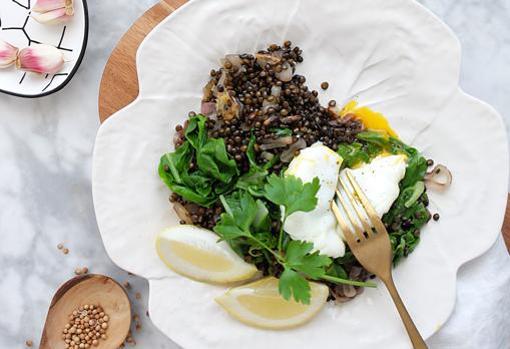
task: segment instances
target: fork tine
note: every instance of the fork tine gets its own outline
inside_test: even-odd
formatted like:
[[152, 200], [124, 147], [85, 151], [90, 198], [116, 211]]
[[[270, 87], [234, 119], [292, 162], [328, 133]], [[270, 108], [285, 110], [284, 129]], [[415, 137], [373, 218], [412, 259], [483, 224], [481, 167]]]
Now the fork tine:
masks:
[[347, 176], [356, 194], [360, 200], [368, 215], [377, 232], [378, 233], [383, 234], [387, 232], [382, 222], [377, 213], [371, 204], [352, 174], [347, 171]]
[[362, 225], [368, 236], [369, 237], [373, 237], [373, 233], [372, 228], [366, 221], [365, 219], [365, 215], [363, 211], [360, 207], [361, 203], [358, 198], [355, 198], [351, 193], [351, 189], [350, 191], [347, 184], [340, 176], [339, 178], [339, 183], [346, 193], [349, 199], [350, 200], [355, 212], [357, 215]]
[[353, 227], [356, 234], [355, 234], [361, 242], [362, 241], [366, 239], [361, 228], [357, 224], [356, 220], [348, 208], [348, 206], [344, 199], [338, 190], [336, 190], [336, 195], [342, 206], [347, 216]]
[[339, 224], [345, 238], [349, 246], [353, 246], [356, 242], [353, 233], [348, 226], [348, 225], [343, 218], [340, 211], [338, 206], [335, 201], [336, 200], [332, 200], [331, 205], [332, 210]]

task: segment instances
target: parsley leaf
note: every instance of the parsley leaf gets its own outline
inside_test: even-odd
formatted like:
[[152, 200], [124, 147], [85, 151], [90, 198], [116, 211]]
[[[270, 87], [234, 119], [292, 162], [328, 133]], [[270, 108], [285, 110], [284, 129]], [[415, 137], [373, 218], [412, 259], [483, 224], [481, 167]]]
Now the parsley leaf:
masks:
[[286, 266], [279, 280], [279, 292], [285, 300], [289, 300], [292, 296], [296, 302], [300, 302], [304, 304], [310, 304], [311, 295], [309, 282], [295, 271], [287, 267]]
[[310, 254], [310, 252], [313, 248], [313, 243], [293, 240], [288, 244], [285, 256], [286, 258], [286, 265], [305, 274], [310, 278], [316, 280], [325, 275], [325, 267], [327, 267], [333, 262], [328, 256], [320, 255], [318, 251]]
[[275, 204], [285, 206], [285, 218], [297, 211], [308, 212], [314, 209], [317, 204], [316, 194], [320, 187], [318, 177], [314, 178], [312, 182], [303, 184], [302, 180], [294, 176], [279, 176], [273, 173], [268, 179], [268, 183], [264, 186], [265, 192], [265, 197]]
[[240, 228], [237, 224], [236, 220], [231, 215], [227, 213], [223, 213], [220, 218], [220, 219], [214, 228], [214, 230], [223, 240], [230, 241], [242, 237], [251, 237], [251, 234], [249, 230], [244, 230]]

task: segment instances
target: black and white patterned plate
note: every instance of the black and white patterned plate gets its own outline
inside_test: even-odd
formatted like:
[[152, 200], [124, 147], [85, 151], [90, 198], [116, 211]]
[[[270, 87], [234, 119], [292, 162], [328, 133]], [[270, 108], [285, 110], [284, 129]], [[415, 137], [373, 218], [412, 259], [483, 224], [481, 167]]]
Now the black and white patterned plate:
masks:
[[0, 92], [6, 93], [22, 97], [40, 97], [48, 95], [62, 89], [71, 79], [77, 70], [82, 60], [86, 47], [88, 32], [88, 16], [86, 0], [74, 0], [75, 13], [73, 18], [65, 24], [51, 25], [40, 24], [30, 17], [32, 7], [37, 0], [0, 0], [0, 39], [20, 48], [39, 43], [54, 45], [65, 53], [66, 62], [61, 71], [55, 74], [39, 74], [20, 71], [12, 67], [0, 70]]

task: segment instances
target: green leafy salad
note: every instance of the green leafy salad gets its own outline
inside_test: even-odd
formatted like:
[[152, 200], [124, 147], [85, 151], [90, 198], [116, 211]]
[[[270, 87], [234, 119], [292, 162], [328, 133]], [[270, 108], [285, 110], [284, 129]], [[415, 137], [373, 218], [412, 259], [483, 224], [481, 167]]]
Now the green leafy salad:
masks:
[[[225, 138], [213, 138], [205, 115], [191, 115], [183, 131], [183, 139], [174, 152], [162, 155], [159, 167], [159, 176], [173, 193], [176, 204], [195, 208], [196, 224], [212, 228], [220, 240], [226, 241], [236, 253], [246, 261], [253, 264], [265, 275], [272, 275], [279, 278], [279, 292], [285, 298], [308, 304], [310, 300], [310, 289], [309, 280], [324, 282], [331, 288], [331, 298], [335, 297], [336, 285], [350, 285], [356, 287], [374, 287], [373, 283], [367, 280], [369, 276], [365, 271], [354, 280], [348, 276], [353, 267], [360, 267], [349, 249], [342, 257], [332, 258], [315, 251], [313, 243], [291, 239], [283, 227], [287, 218], [297, 212], [310, 212], [317, 206], [316, 195], [320, 187], [318, 177], [305, 184], [300, 178], [290, 175], [285, 175], [286, 163], [282, 163], [277, 155], [263, 162], [256, 161], [256, 138], [252, 130], [245, 152], [248, 165], [240, 168], [232, 155], [228, 153]], [[420, 229], [432, 218], [427, 208], [428, 202], [424, 181], [428, 165], [426, 160], [417, 150], [386, 134], [375, 131], [363, 131], [356, 134], [356, 140], [350, 143], [338, 143], [337, 152], [343, 159], [342, 167], [354, 168], [384, 153], [405, 155], [408, 159], [404, 177], [400, 182], [400, 193], [388, 212], [382, 218], [390, 234], [394, 263], [411, 253], [420, 241]], [[199, 218], [214, 207], [213, 225]], [[274, 132], [276, 137], [287, 137], [289, 131], [279, 129]]]
[[[176, 150], [162, 155], [159, 166], [159, 175], [171, 192], [170, 200], [181, 224], [181, 228], [160, 235], [161, 243], [157, 247], [161, 259], [177, 272], [199, 281], [224, 283], [246, 281], [263, 276], [262, 283], [287, 300], [293, 300], [300, 307], [307, 303], [313, 309], [315, 290], [322, 295], [319, 303], [323, 305], [328, 299], [341, 302], [351, 299], [368, 287], [375, 287], [370, 275], [357, 261], [343, 240], [331, 208], [339, 176], [346, 171], [354, 175], [384, 223], [390, 236], [394, 264], [410, 254], [420, 242], [420, 232], [431, 217], [425, 183], [432, 160], [426, 160], [419, 151], [401, 141], [382, 115], [352, 101], [340, 109], [334, 99], [322, 106], [320, 92], [307, 86], [307, 77], [296, 73], [297, 66], [304, 60], [303, 50], [286, 40], [282, 45], [274, 44], [253, 54], [229, 54], [220, 60], [221, 66], [211, 70], [203, 92], [200, 114], [191, 111], [185, 123], [175, 126], [174, 145]], [[319, 85], [323, 91], [331, 87], [328, 81]], [[245, 307], [241, 312], [245, 314], [251, 312]], [[196, 240], [193, 246], [190, 235]]]

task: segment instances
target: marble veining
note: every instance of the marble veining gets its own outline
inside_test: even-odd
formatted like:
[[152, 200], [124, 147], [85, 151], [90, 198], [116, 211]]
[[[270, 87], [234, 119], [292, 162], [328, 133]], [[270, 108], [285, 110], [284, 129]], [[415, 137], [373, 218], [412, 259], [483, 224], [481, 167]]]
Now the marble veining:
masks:
[[[42, 99], [22, 99], [0, 94], [0, 269], [2, 277], [0, 281], [0, 348], [23, 348], [26, 338], [38, 343], [48, 305], [55, 289], [73, 274], [75, 267], [87, 266], [90, 271], [110, 275], [122, 282], [129, 281], [133, 288], [129, 291], [134, 309], [142, 321], [142, 330], [133, 332], [138, 348], [178, 348], [151, 325], [145, 314], [147, 307], [147, 284], [145, 280], [129, 275], [115, 266], [106, 255], [98, 233], [92, 206], [90, 178], [93, 143], [99, 125], [97, 115], [97, 96], [102, 70], [114, 45], [135, 19], [153, 4], [156, 0], [89, 0], [90, 34], [88, 49], [81, 67], [74, 79], [63, 91]], [[500, 111], [510, 127], [510, 116], [506, 115], [510, 107], [509, 94], [510, 69], [506, 67], [510, 54], [510, 3], [505, 0], [484, 1], [480, 0], [420, 0], [422, 4], [429, 8], [450, 25], [461, 41], [463, 48], [461, 86], [469, 93], [486, 101]], [[502, 316], [510, 311], [510, 300], [503, 294], [510, 285], [510, 262], [501, 238], [487, 254], [461, 268], [459, 277], [457, 305], [449, 323], [429, 341], [431, 348], [505, 348], [510, 344], [510, 318]], [[472, 328], [470, 343], [460, 343], [458, 335]], [[66, 256], [55, 247], [62, 242], [71, 250]], [[141, 292], [141, 300], [134, 295]]]

